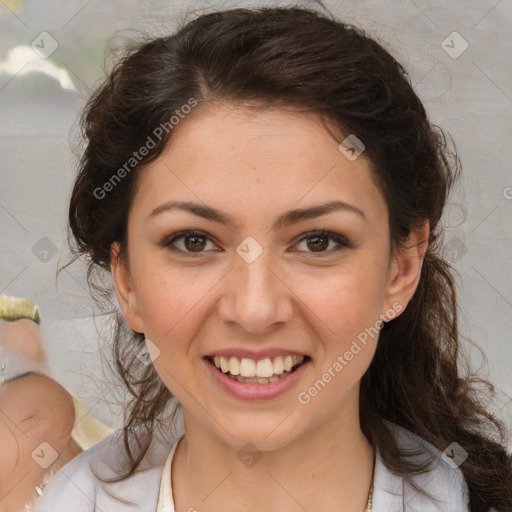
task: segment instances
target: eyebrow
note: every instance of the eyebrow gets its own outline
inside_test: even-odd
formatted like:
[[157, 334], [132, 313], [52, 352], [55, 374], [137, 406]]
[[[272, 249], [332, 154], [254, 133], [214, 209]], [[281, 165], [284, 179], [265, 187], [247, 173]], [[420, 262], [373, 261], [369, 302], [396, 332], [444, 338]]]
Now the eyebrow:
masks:
[[[335, 211], [343, 210], [354, 213], [362, 217], [366, 221], [366, 217], [363, 211], [352, 204], [339, 200], [313, 206], [307, 208], [290, 210], [278, 217], [273, 226], [273, 229], [284, 227], [306, 220], [314, 218]], [[203, 204], [187, 201], [169, 201], [157, 207], [150, 213], [149, 217], [153, 217], [167, 211], [178, 209], [182, 210], [203, 218], [217, 222], [224, 225], [233, 224], [234, 220], [230, 215], [215, 208]]]

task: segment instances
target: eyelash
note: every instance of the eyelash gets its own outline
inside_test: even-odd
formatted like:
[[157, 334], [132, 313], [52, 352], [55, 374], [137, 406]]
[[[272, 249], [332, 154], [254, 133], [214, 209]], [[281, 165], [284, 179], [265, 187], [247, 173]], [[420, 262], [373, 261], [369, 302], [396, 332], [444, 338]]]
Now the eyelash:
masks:
[[[306, 251], [316, 256], [329, 255], [344, 248], [351, 248], [352, 246], [345, 238], [335, 233], [323, 230], [318, 230], [316, 231], [308, 232], [298, 241], [296, 245], [306, 240], [311, 239], [316, 237], [320, 238], [324, 237], [336, 242], [338, 246], [327, 251], [314, 252]], [[207, 251], [198, 252], [196, 253], [184, 251], [172, 246], [177, 240], [195, 236], [205, 238], [209, 241], [213, 242], [213, 240], [204, 232], [196, 230], [185, 230], [173, 234], [169, 236], [163, 241], [161, 245], [174, 252], [178, 252], [187, 257], [200, 257]]]

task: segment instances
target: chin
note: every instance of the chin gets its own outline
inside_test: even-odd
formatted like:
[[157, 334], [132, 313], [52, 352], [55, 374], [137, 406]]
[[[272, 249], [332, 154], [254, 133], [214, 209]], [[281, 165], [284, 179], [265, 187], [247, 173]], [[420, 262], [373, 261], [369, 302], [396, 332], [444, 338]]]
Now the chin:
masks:
[[300, 428], [292, 423], [288, 415], [281, 413], [272, 415], [266, 414], [264, 418], [258, 418], [253, 414], [249, 415], [245, 414], [243, 418], [238, 418], [228, 415], [230, 419], [228, 424], [221, 422], [222, 427], [217, 424], [211, 426], [218, 438], [227, 445], [237, 450], [242, 450], [252, 444], [258, 451], [273, 451], [281, 449], [287, 446], [297, 438]]

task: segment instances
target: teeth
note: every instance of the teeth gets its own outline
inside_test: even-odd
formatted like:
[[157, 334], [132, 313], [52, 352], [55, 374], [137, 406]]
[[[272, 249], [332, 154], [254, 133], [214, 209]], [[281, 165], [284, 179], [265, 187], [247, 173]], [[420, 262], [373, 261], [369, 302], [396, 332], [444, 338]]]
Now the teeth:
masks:
[[274, 374], [279, 375], [283, 373], [284, 371], [284, 362], [282, 357], [280, 356], [279, 356], [274, 359], [273, 366]]
[[286, 356], [286, 358], [284, 360], [284, 368], [286, 371], [290, 371], [292, 368], [294, 364], [293, 361], [293, 357], [291, 356]]
[[256, 364], [254, 360], [246, 358], [242, 358], [240, 365], [240, 375], [243, 377], [255, 377], [256, 375]]
[[213, 361], [216, 367], [224, 373], [229, 374], [234, 377], [239, 381], [249, 383], [249, 379], [255, 383], [264, 383], [273, 382], [278, 379], [284, 372], [290, 372], [293, 367], [303, 362], [305, 356], [293, 356], [289, 355], [284, 357], [278, 356], [273, 359], [267, 358], [257, 361], [247, 358], [239, 359], [235, 357], [214, 356]]
[[274, 371], [272, 363], [270, 359], [268, 358], [267, 358], [262, 360], [258, 361], [256, 368], [256, 374], [258, 377], [265, 378], [270, 377], [273, 375]]
[[240, 375], [240, 364], [237, 358], [233, 357], [232, 356], [229, 360], [229, 371], [232, 375], [236, 376]]
[[229, 370], [229, 366], [228, 362], [226, 358], [221, 356], [220, 359], [220, 367], [223, 373], [227, 373]]

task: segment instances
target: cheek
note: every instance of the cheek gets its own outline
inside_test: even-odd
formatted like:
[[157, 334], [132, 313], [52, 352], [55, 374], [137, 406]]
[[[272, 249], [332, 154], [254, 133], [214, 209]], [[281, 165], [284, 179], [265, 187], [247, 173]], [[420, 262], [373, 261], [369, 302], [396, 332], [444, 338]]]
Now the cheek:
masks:
[[374, 265], [358, 263], [335, 270], [331, 269], [322, 277], [312, 276], [301, 279], [301, 287], [298, 293], [306, 305], [324, 324], [324, 330], [328, 336], [346, 343], [351, 336], [355, 336], [364, 329], [373, 325], [379, 318], [385, 293], [385, 285], [381, 268]]
[[316, 351], [317, 360], [313, 377], [299, 393], [297, 398], [300, 404], [306, 405], [312, 418], [323, 418], [327, 410], [336, 411], [358, 383], [370, 365], [375, 352], [381, 325], [380, 320], [381, 292], [367, 273], [352, 272], [339, 275], [335, 278], [325, 279], [325, 286], [320, 290], [313, 286], [309, 287], [310, 292], [309, 308], [314, 314], [308, 313], [309, 319], [321, 341], [317, 344]]
[[208, 302], [208, 294], [219, 280], [218, 276], [214, 279], [213, 273], [204, 272], [202, 277], [198, 277], [198, 271], [193, 269], [185, 269], [153, 266], [151, 270], [139, 275], [136, 284], [137, 301], [143, 324], [145, 336], [155, 343], [159, 349], [161, 357], [159, 361], [155, 361], [156, 370], [165, 363], [166, 368], [180, 366], [177, 361], [184, 356], [189, 349], [189, 343], [194, 337], [203, 320], [206, 321], [203, 311], [205, 306]]
[[196, 272], [191, 268], [181, 268], [166, 261], [165, 255], [161, 253], [155, 255], [149, 251], [145, 254], [138, 255], [132, 259], [132, 276], [138, 308], [145, 328], [145, 332], [148, 336], [154, 329], [158, 332], [167, 330], [187, 314], [194, 304], [197, 304], [206, 291], [204, 280], [199, 280]]

